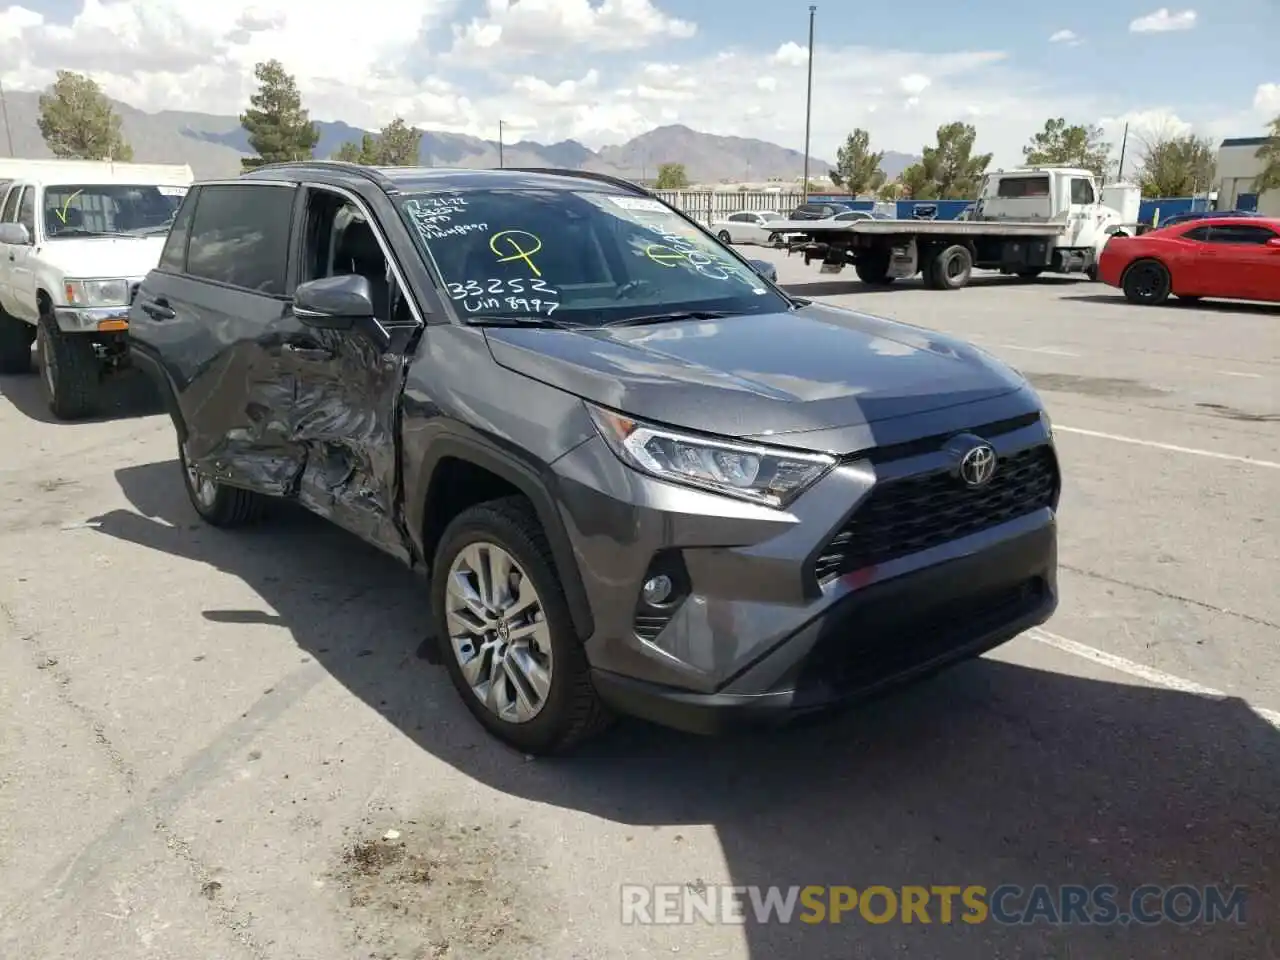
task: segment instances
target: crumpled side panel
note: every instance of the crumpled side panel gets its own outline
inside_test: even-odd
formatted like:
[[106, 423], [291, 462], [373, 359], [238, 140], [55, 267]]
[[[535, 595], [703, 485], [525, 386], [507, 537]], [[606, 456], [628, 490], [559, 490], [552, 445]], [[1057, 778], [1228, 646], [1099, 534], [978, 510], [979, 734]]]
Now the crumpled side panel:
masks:
[[290, 453], [279, 458], [281, 491], [296, 497], [303, 505], [407, 562], [411, 552], [398, 520], [399, 401], [404, 377], [403, 357], [383, 352], [367, 336], [315, 330], [309, 338], [316, 349], [300, 354], [282, 353], [283, 364], [295, 356], [300, 374], [292, 378], [292, 403], [271, 405], [277, 420], [263, 423], [263, 446], [269, 449], [278, 443]]

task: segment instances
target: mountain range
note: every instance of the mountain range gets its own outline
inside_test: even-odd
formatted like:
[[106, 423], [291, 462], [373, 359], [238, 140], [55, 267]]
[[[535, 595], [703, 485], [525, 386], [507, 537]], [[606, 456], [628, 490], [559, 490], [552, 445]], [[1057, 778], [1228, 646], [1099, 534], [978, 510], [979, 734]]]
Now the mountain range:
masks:
[[[547, 145], [529, 140], [501, 145], [502, 164], [513, 167], [554, 167], [585, 170], [644, 180], [655, 177], [660, 163], [681, 162], [693, 183], [758, 182], [776, 178], [797, 182], [803, 172], [803, 154], [762, 139], [720, 136], [699, 132], [681, 124], [658, 127], [621, 144], [594, 151], [573, 139]], [[144, 112], [120, 101], [111, 102], [122, 120], [122, 130], [136, 161], [189, 163], [198, 179], [239, 175], [241, 159], [253, 153], [238, 117], [180, 111]], [[458, 133], [424, 130], [419, 157], [423, 165], [486, 168], [499, 166], [499, 143]], [[51, 157], [38, 129], [38, 92], [10, 91], [5, 93], [8, 127], [13, 156], [35, 158]], [[359, 142], [366, 131], [340, 121], [315, 121], [321, 137], [314, 151], [317, 158], [330, 157], [347, 141]], [[919, 158], [887, 151], [881, 166], [890, 180]], [[810, 176], [825, 176], [833, 166], [828, 161], [810, 157]], [[0, 147], [8, 147], [8, 140], [0, 140]]]

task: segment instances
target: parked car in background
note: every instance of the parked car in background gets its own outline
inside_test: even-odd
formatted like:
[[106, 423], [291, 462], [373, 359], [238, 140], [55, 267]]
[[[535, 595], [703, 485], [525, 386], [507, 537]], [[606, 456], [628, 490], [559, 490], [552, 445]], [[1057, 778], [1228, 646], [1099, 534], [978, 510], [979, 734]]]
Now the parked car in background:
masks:
[[782, 215], [775, 211], [739, 211], [729, 215], [722, 220], [713, 221], [710, 225], [710, 229], [724, 244], [738, 243], [766, 245], [770, 232], [767, 225], [772, 221], [779, 221], [783, 219]]
[[829, 218], [844, 212], [850, 212], [851, 208], [847, 204], [836, 202], [807, 202], [794, 209], [786, 218], [790, 220], [817, 220]]
[[789, 296], [685, 215], [620, 179], [578, 171], [381, 169], [314, 161], [259, 167], [236, 180], [197, 184], [179, 211], [159, 266], [145, 277], [130, 314], [130, 344], [167, 402], [179, 458], [172, 475], [206, 523], [227, 528], [255, 519], [271, 497], [292, 499], [427, 575], [432, 634], [458, 695], [485, 729], [527, 753], [558, 753], [602, 728], [614, 711], [705, 733], [837, 707], [983, 653], [1048, 620], [1057, 605], [1056, 516], [1061, 482], [1050, 422], [1031, 384], [997, 359], [947, 335]]
[[1183, 223], [1211, 218], [1226, 217], [1238, 218], [1243, 217], [1256, 217], [1260, 215], [1254, 211], [1232, 210], [1230, 211], [1190, 211], [1171, 215], [1159, 221], [1155, 229], [1159, 229]]
[[881, 220], [885, 220], [894, 219], [886, 214], [878, 213], [874, 211], [854, 210], [850, 210], [834, 215], [831, 219], [838, 221]]
[[1098, 280], [1121, 289], [1132, 304], [1153, 305], [1164, 303], [1170, 295], [1191, 302], [1207, 297], [1280, 302], [1280, 219], [1228, 216], [1215, 216], [1195, 219], [1133, 237], [1115, 236], [1106, 244], [1099, 261]]
[[102, 379], [129, 366], [125, 336], [129, 304], [139, 282], [157, 263], [177, 207], [194, 177], [187, 164], [141, 164], [59, 159], [0, 159], [0, 178], [8, 182], [0, 190], [0, 373], [25, 373], [31, 369], [31, 344], [36, 344], [46, 402], [56, 418], [68, 420], [91, 415], [97, 411]]

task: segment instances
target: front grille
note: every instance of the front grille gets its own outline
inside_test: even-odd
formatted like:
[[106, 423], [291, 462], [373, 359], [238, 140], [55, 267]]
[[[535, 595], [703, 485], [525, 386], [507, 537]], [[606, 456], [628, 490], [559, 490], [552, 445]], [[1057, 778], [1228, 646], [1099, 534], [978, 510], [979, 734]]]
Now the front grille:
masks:
[[995, 475], [983, 488], [969, 488], [947, 470], [886, 481], [878, 484], [840, 532], [832, 539], [816, 560], [815, 573], [820, 583], [848, 573], [881, 564], [953, 541], [1053, 505], [1058, 491], [1058, 472], [1054, 453], [1049, 445], [1039, 445], [999, 459]]

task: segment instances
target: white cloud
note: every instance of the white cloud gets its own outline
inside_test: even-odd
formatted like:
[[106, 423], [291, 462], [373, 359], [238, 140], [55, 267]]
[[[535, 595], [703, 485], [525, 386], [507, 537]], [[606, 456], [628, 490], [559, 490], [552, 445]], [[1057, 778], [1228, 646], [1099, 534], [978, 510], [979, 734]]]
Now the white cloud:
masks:
[[1263, 83], [1256, 88], [1252, 103], [1254, 109], [1269, 117], [1280, 115], [1280, 83]]
[[664, 14], [651, 0], [604, 0], [596, 6], [588, 0], [488, 0], [485, 14], [453, 29], [455, 41], [448, 57], [475, 61], [476, 56], [548, 53], [554, 53], [568, 46], [588, 46], [594, 50], [623, 50], [641, 48], [661, 38], [688, 39], [696, 34], [696, 24]]
[[787, 41], [779, 46], [771, 58], [774, 63], [784, 66], [805, 66], [808, 62], [809, 56], [807, 48], [792, 41]]
[[756, 81], [757, 88], [763, 91], [772, 92], [776, 91], [777, 87], [777, 79], [771, 76], [758, 77]]
[[1131, 21], [1128, 31], [1137, 33], [1148, 32], [1167, 32], [1191, 30], [1197, 23], [1197, 14], [1195, 10], [1189, 9], [1173, 13], [1167, 8], [1162, 7], [1154, 12]]
[[1082, 42], [1081, 38], [1073, 31], [1069, 29], [1061, 29], [1052, 34], [1049, 38], [1049, 42], [1055, 44], [1063, 44], [1069, 46], [1079, 46]]
[[900, 78], [899, 85], [903, 92], [910, 97], [918, 97], [931, 83], [931, 79], [927, 76], [917, 73], [913, 73]]
[[536, 103], [573, 103], [598, 85], [599, 75], [597, 70], [591, 68], [581, 80], [565, 80], [553, 85], [542, 79], [530, 76], [522, 76], [514, 82], [513, 87], [516, 91], [524, 94]]

